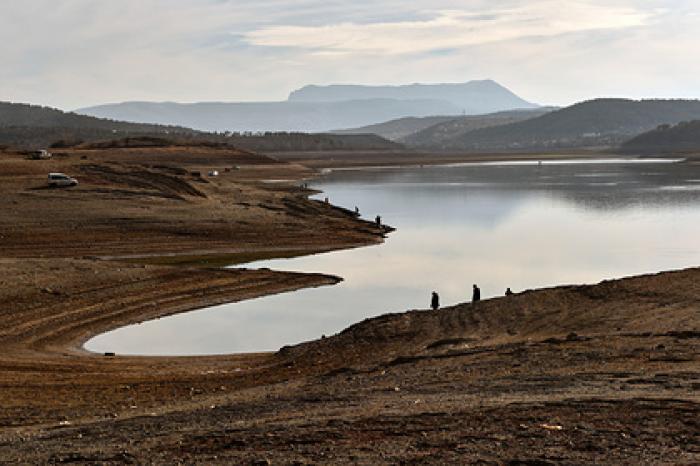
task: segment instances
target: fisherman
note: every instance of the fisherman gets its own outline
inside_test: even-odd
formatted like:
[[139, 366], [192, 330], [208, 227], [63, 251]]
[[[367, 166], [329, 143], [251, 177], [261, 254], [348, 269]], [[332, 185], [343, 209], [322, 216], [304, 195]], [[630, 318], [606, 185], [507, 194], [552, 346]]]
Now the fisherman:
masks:
[[433, 310], [437, 310], [439, 307], [439, 298], [438, 294], [434, 291], [432, 293], [431, 303], [431, 307]]
[[480, 288], [475, 284], [473, 284], [473, 288], [472, 303], [476, 303], [476, 302], [480, 301]]
[[376, 226], [379, 228], [381, 228], [382, 227], [381, 218], [378, 214], [375, 219]]
[[355, 214], [359, 216], [360, 212], [358, 207], [356, 205], [355, 207]]
[[509, 287], [508, 287], [505, 292], [505, 296], [509, 296], [513, 295], [513, 293]]

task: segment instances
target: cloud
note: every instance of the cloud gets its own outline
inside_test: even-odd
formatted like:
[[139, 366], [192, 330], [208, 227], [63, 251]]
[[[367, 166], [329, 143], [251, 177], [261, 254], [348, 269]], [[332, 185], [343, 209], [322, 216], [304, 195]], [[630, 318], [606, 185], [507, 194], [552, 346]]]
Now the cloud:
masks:
[[383, 0], [63, 0], [0, 1], [0, 100], [34, 102], [69, 109], [101, 103], [128, 100], [185, 101], [282, 100], [290, 90], [311, 83], [355, 82], [365, 84], [395, 84], [415, 82], [462, 82], [470, 79], [493, 78], [533, 101], [562, 104], [599, 95], [638, 96], [653, 95], [700, 97], [696, 76], [700, 73], [700, 62], [693, 60], [700, 37], [700, 4], [695, 0]]
[[435, 50], [449, 50], [494, 42], [515, 40], [535, 36], [546, 37], [591, 30], [621, 29], [645, 25], [653, 18], [655, 13], [635, 8], [598, 5], [581, 1], [567, 2], [565, 9], [559, 1], [540, 1], [513, 8], [472, 12], [460, 10], [439, 10], [431, 19], [406, 21], [363, 23], [346, 22], [316, 26], [275, 26], [265, 27], [248, 33], [244, 37], [252, 45], [270, 47], [290, 47], [307, 49], [318, 55], [332, 55], [356, 53], [383, 54], [408, 54], [428, 52]]

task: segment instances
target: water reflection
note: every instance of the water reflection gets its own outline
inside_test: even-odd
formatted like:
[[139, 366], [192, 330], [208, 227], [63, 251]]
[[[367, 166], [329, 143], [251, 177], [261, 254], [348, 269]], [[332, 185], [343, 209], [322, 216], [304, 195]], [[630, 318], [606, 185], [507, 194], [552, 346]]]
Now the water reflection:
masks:
[[479, 283], [484, 297], [500, 295], [510, 286], [514, 291], [557, 284], [595, 282], [607, 278], [697, 265], [700, 261], [697, 239], [700, 227], [700, 193], [697, 189], [700, 169], [686, 164], [635, 164], [613, 163], [581, 164], [538, 164], [453, 166], [333, 172], [313, 184], [335, 203], [351, 208], [357, 205], [368, 219], [377, 214], [398, 229], [383, 245], [293, 259], [252, 263], [248, 267], [331, 273], [345, 278], [340, 285], [298, 291], [204, 310], [120, 329], [92, 340], [87, 348], [97, 351], [115, 351], [122, 354], [207, 354], [268, 350], [333, 333], [369, 316], [415, 308], [428, 308], [431, 290], [439, 291], [443, 305], [466, 301], [470, 296], [472, 283]]

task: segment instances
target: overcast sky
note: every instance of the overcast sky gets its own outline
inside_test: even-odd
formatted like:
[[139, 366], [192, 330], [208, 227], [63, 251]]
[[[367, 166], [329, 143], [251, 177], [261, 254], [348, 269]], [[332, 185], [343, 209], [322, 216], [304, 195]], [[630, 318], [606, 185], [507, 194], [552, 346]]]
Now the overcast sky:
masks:
[[69, 109], [103, 103], [130, 100], [169, 101], [284, 101], [290, 91], [303, 85], [339, 83], [390, 84], [453, 82], [492, 78], [531, 102], [562, 105], [598, 96], [700, 98], [700, 0], [321, 0], [1, 0], [0, 5], [0, 100], [37, 103]]

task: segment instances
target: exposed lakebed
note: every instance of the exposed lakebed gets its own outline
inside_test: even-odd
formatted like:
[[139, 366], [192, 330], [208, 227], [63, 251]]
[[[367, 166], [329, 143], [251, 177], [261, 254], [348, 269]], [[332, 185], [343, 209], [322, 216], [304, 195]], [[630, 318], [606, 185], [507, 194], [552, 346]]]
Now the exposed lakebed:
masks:
[[480, 285], [483, 297], [500, 296], [508, 286], [516, 292], [531, 288], [577, 283], [593, 283], [605, 279], [700, 265], [700, 166], [653, 160], [613, 160], [463, 164], [425, 167], [402, 167], [332, 171], [311, 184], [336, 204], [350, 208], [358, 207], [367, 219], [381, 214], [382, 220], [398, 229], [381, 245], [295, 258], [249, 263], [245, 267], [335, 274], [345, 279], [338, 285], [307, 289], [204, 309], [122, 328], [96, 337], [85, 346], [91, 351], [146, 355], [192, 355], [275, 350], [279, 347], [331, 334], [365, 318], [385, 313], [427, 308], [432, 290], [439, 292], [443, 306], [470, 300], [472, 282]]

